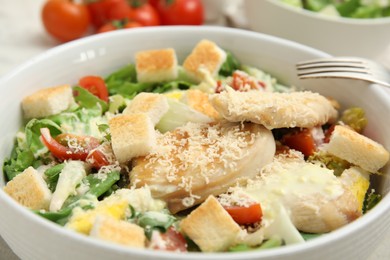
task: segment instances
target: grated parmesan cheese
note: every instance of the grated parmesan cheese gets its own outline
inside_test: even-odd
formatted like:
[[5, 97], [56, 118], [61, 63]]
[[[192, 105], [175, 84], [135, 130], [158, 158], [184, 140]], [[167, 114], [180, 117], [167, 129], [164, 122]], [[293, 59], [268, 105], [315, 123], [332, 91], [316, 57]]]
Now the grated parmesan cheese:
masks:
[[[135, 160], [133, 169], [130, 177], [132, 183], [139, 187], [143, 185], [149, 185], [155, 196], [167, 199], [171, 196], [173, 200], [180, 198], [182, 204], [186, 209], [203, 199], [207, 190], [220, 189], [224, 191], [241, 177], [247, 175], [252, 175], [259, 170], [258, 167], [263, 166], [263, 158], [257, 158], [258, 149], [268, 150], [264, 157], [267, 162], [271, 161], [275, 150], [274, 140], [271, 132], [260, 126], [252, 124], [236, 123], [217, 123], [211, 124], [190, 122], [185, 125], [165, 134], [157, 133], [157, 146], [149, 155]], [[248, 166], [250, 169], [242, 169]]]

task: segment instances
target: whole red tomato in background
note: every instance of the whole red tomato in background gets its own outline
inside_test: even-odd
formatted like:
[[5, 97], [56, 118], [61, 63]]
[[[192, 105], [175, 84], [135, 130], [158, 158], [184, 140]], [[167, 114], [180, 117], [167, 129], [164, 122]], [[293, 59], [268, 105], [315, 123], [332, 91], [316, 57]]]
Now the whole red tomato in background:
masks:
[[101, 33], [118, 30], [121, 29], [127, 29], [139, 27], [142, 27], [143, 25], [139, 23], [134, 21], [129, 21], [128, 19], [125, 19], [121, 20], [117, 20], [111, 21], [107, 23], [100, 27], [97, 31], [97, 33]]
[[91, 0], [86, 2], [92, 18], [92, 23], [94, 24], [95, 28], [99, 28], [109, 22], [116, 20], [122, 20], [126, 18], [137, 22], [145, 26], [153, 26], [160, 25], [160, 20], [159, 15], [154, 7], [150, 6], [147, 1], [135, 0]]
[[118, 30], [116, 29], [120, 29], [115, 25], [116, 24], [112, 22], [108, 22], [97, 29], [96, 33], [103, 33]]
[[44, 26], [48, 33], [60, 41], [65, 42], [73, 40], [81, 37], [87, 33], [90, 23], [90, 15], [88, 10], [86, 6], [82, 4], [75, 3], [71, 1], [67, 0], [49, 0], [44, 4], [41, 15]]
[[119, 20], [123, 19], [127, 17], [129, 12], [129, 6], [126, 0], [97, 0], [93, 1], [91, 0], [87, 2], [87, 6], [92, 18], [92, 22], [96, 29], [107, 23], [114, 20]]
[[159, 1], [160, 0], [148, 0], [148, 3], [152, 6], [157, 9], [157, 8]]
[[203, 24], [204, 20], [204, 9], [203, 4], [201, 0], [160, 0], [157, 5], [157, 9], [161, 19], [161, 23], [164, 25], [199, 25]]
[[128, 17], [131, 20], [133, 20], [145, 26], [157, 26], [161, 24], [159, 15], [157, 11], [153, 6], [146, 2], [140, 1], [130, 1], [130, 7]]
[[[84, 36], [88, 33], [98, 33], [111, 31], [121, 29], [132, 28], [144, 26], [173, 25], [199, 25], [203, 24], [204, 14], [204, 8], [201, 0], [47, 0], [44, 4], [42, 10], [42, 21], [47, 32], [54, 37], [62, 42], [70, 41]], [[88, 30], [93, 26], [95, 30]]]

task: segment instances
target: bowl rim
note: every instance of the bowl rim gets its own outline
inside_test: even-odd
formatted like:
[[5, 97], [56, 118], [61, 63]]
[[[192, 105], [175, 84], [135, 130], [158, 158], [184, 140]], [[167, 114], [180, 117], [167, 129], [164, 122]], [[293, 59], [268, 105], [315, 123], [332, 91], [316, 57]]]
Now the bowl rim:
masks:
[[[345, 239], [348, 234], [354, 231], [350, 226], [356, 226], [356, 231], [365, 227], [370, 223], [375, 220], [377, 216], [384, 213], [388, 210], [384, 206], [380, 207], [376, 207], [362, 217], [347, 225], [329, 233], [320, 236], [314, 239], [306, 241], [305, 243], [295, 244], [261, 251], [237, 252], [233, 253], [229, 252], [212, 253], [192, 252], [183, 253], [152, 250], [148, 249], [142, 249], [127, 247], [97, 239], [94, 239], [63, 227], [35, 214], [26, 208], [18, 204], [2, 190], [0, 192], [0, 199], [15, 209], [15, 213], [22, 214], [30, 218], [33, 224], [41, 226], [53, 232], [72, 240], [85, 246], [99, 247], [108, 250], [122, 254], [127, 254], [130, 256], [155, 257], [158, 259], [188, 259], [195, 260], [200, 259], [221, 260], [226, 259], [230, 260], [253, 259], [260, 259], [263, 257], [282, 257], [287, 256], [293, 253], [302, 252], [309, 249], [319, 249], [323, 246], [337, 240]], [[390, 206], [390, 194], [387, 194], [379, 204], [386, 204]], [[360, 228], [357, 227], [359, 222]]]
[[[252, 259], [262, 257], [288, 256], [290, 254], [304, 251], [310, 249], [319, 248], [334, 241], [343, 239], [351, 233], [358, 232], [379, 216], [390, 210], [390, 194], [386, 194], [378, 205], [362, 217], [347, 225], [332, 232], [301, 244], [297, 244], [264, 251], [232, 253], [227, 252], [206, 254], [202, 253], [178, 253], [132, 248], [94, 239], [65, 228], [41, 217], [14, 201], [14, 200], [0, 188], [0, 202], [4, 202], [17, 213], [29, 218], [33, 223], [67, 238], [91, 247], [100, 247], [113, 252], [118, 252], [129, 255], [147, 257], [155, 257], [163, 259], [241, 259], [245, 258]], [[144, 34], [172, 30], [176, 30], [177, 34], [181, 30], [185, 32], [202, 32], [230, 34], [269, 41], [274, 41], [282, 45], [288, 45], [298, 49], [304, 50], [318, 56], [329, 56], [329, 54], [311, 47], [289, 40], [261, 33], [239, 29], [214, 26], [171, 26], [173, 27], [152, 28], [135, 28], [131, 30], [125, 30], [112, 32], [105, 34], [91, 36], [60, 45], [46, 51], [26, 61], [12, 70], [0, 79], [0, 88], [10, 79], [32, 66], [37, 62], [40, 62], [51, 56], [76, 47], [90, 44], [96, 40], [98, 41], [108, 38], [122, 37], [123, 35]], [[385, 91], [381, 87], [373, 89], [379, 98], [386, 98]]]
[[284, 3], [279, 0], [261, 0], [266, 1], [278, 7], [298, 14], [302, 14], [303, 16], [328, 22], [339, 23], [354, 25], [390, 25], [390, 17], [368, 18], [354, 18], [331, 16], [325, 15], [301, 8], [298, 8]]

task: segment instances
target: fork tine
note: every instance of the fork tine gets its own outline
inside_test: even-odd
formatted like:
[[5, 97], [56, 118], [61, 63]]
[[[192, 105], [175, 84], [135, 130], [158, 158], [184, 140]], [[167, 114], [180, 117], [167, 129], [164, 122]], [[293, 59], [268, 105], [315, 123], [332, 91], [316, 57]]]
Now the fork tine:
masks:
[[346, 67], [351, 68], [355, 68], [366, 69], [367, 67], [365, 64], [356, 62], [357, 63], [348, 62], [344, 62], [330, 61], [328, 62], [314, 62], [310, 63], [298, 64], [296, 65], [297, 69], [301, 69], [320, 68], [335, 68], [340, 67], [344, 68]]
[[298, 68], [298, 76], [314, 74], [323, 73], [336, 73], [340, 72], [347, 73], [351, 73], [358, 74], [356, 73], [367, 75], [371, 75], [370, 71], [364, 68], [348, 67], [336, 67], [332, 66], [330, 67], [314, 67], [302, 68]]
[[299, 66], [303, 66], [313, 64], [335, 63], [344, 64], [349, 64], [354, 65], [365, 64], [364, 60], [351, 57], [331, 57], [329, 58], [322, 58], [304, 61], [300, 62], [295, 65]]
[[370, 80], [371, 78], [370, 76], [366, 75], [357, 75], [356, 73], [346, 72], [333, 72], [332, 74], [322, 73], [317, 73], [305, 74], [299, 75], [300, 80], [301, 79], [316, 78], [335, 78], [333, 77], [340, 78], [345, 78], [356, 79], [357, 77], [360, 79], [365, 79]]
[[300, 62], [296, 64], [297, 76], [301, 79], [324, 78], [341, 78], [356, 79], [378, 84], [388, 87], [390, 87], [389, 80], [390, 82], [390, 74], [385, 68], [374, 62], [363, 58], [347, 57], [331, 57], [329, 58], [322, 58]]
[[369, 75], [347, 72], [335, 72], [331, 74], [323, 73], [316, 73], [303, 75], [299, 76], [300, 79], [304, 79], [325, 78], [336, 78], [353, 79], [357, 79], [362, 80], [367, 82], [379, 84], [386, 87], [390, 87], [390, 84], [381, 80], [376, 79]]

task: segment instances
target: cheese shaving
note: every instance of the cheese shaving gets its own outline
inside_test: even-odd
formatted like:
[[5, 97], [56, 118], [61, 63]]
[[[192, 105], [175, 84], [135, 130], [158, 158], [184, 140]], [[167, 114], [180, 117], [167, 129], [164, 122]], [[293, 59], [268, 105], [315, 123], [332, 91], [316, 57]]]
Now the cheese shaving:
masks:
[[[176, 191], [180, 190], [185, 192], [189, 195], [182, 201], [187, 207], [193, 205], [198, 197], [192, 188], [202, 186], [209, 184], [211, 176], [224, 176], [227, 171], [236, 169], [239, 161], [243, 158], [247, 156], [249, 152], [247, 148], [254, 144], [258, 134], [251, 132], [245, 124], [216, 124], [194, 123], [190, 122], [182, 127], [178, 128], [174, 131], [163, 134], [157, 133], [157, 146], [151, 153], [144, 158], [146, 162], [143, 166], [142, 172], [146, 172], [151, 173], [147, 182], [160, 183], [167, 182], [173, 185]], [[145, 174], [142, 173], [132, 181], [138, 183], [136, 178], [145, 178]], [[196, 177], [190, 174], [196, 173]]]

